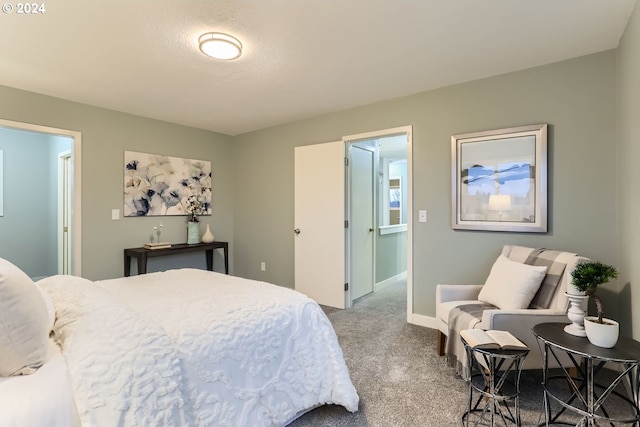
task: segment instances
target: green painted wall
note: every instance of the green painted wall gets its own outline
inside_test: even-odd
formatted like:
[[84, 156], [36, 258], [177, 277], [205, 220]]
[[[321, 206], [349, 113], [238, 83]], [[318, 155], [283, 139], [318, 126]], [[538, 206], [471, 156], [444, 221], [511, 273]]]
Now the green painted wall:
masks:
[[[101, 279], [123, 276], [123, 248], [143, 245], [155, 224], [163, 222], [163, 236], [170, 242], [178, 243], [187, 241], [185, 217], [122, 218], [119, 222], [111, 220], [111, 209], [123, 209], [123, 158], [125, 150], [145, 152], [212, 161], [213, 175], [213, 216], [204, 218], [203, 223], [210, 223], [218, 240], [233, 242], [233, 217], [232, 142], [229, 136], [135, 116], [0, 86], [0, 118], [82, 132], [82, 275], [90, 279]], [[190, 256], [154, 259], [149, 264], [149, 271], [181, 266], [204, 266], [204, 254]], [[218, 254], [214, 261], [218, 270], [222, 271], [222, 260]], [[6, 245], [5, 234], [0, 236], [0, 244]], [[35, 242], [39, 236], [30, 236]]]
[[[214, 215], [204, 220], [211, 223], [217, 239], [231, 242], [232, 273], [293, 287], [293, 148], [297, 146], [340, 140], [342, 136], [413, 124], [414, 312], [428, 317], [434, 314], [434, 290], [437, 283], [476, 283], [484, 280], [502, 245], [508, 243], [576, 251], [586, 256], [616, 265], [620, 263], [618, 251], [625, 257], [624, 268], [627, 282], [639, 275], [632, 265], [639, 240], [630, 214], [637, 211], [637, 197], [632, 188], [632, 163], [638, 154], [632, 142], [637, 140], [638, 128], [631, 118], [638, 117], [638, 19], [636, 10], [620, 52], [612, 51], [431, 91], [233, 137], [107, 110], [0, 86], [0, 118], [78, 131], [82, 133], [82, 166], [83, 276], [93, 279], [116, 277], [122, 274], [122, 248], [140, 245], [159, 218], [127, 218], [111, 221], [111, 209], [122, 208], [122, 166], [124, 150], [149, 152], [212, 161], [214, 176]], [[537, 123], [549, 123], [549, 233], [539, 234], [457, 231], [451, 230], [450, 136], [454, 134]], [[186, 238], [184, 217], [163, 217], [164, 234], [168, 241], [181, 242]], [[608, 315], [619, 319], [618, 294], [628, 288], [607, 284], [604, 294]], [[149, 264], [151, 270], [203, 263], [198, 256]], [[417, 223], [417, 209], [428, 209], [429, 223]], [[632, 201], [618, 202], [617, 188]], [[616, 101], [616, 93], [623, 92], [631, 95]], [[618, 214], [621, 219], [620, 232], [625, 237], [618, 240]], [[265, 273], [259, 270], [262, 260], [268, 265]], [[619, 207], [631, 212], [627, 217], [619, 213]], [[618, 164], [618, 145], [624, 160]], [[620, 144], [616, 144], [617, 131], [622, 135]], [[622, 111], [616, 124], [616, 107]], [[633, 302], [640, 302], [636, 291]]]
[[638, 178], [635, 168], [640, 161], [640, 8], [637, 4], [617, 50], [617, 88], [618, 102], [617, 106], [619, 154], [617, 167], [618, 189], [618, 211], [620, 226], [619, 232], [620, 272], [618, 293], [620, 291], [621, 331], [628, 333], [632, 324], [632, 333], [635, 340], [640, 340], [640, 264], [638, 260], [640, 252], [640, 223], [638, 219], [640, 211], [640, 193], [637, 188]]
[[[342, 136], [413, 124], [414, 312], [428, 317], [435, 314], [434, 295], [436, 283], [482, 283], [503, 244], [515, 244], [575, 251], [589, 257], [613, 264], [618, 264], [617, 246], [616, 165], [616, 59], [615, 50], [603, 53], [418, 94], [238, 136], [234, 141], [235, 237], [236, 274], [293, 287], [293, 153], [296, 146], [340, 140]], [[537, 123], [549, 123], [549, 232], [545, 234], [457, 231], [451, 229], [450, 137], [454, 134]], [[612, 300], [609, 311], [612, 317], [617, 318], [617, 299], [615, 295], [605, 295], [605, 302]], [[417, 223], [417, 209], [427, 209], [429, 223]], [[267, 261], [267, 272], [259, 272], [259, 261]]]

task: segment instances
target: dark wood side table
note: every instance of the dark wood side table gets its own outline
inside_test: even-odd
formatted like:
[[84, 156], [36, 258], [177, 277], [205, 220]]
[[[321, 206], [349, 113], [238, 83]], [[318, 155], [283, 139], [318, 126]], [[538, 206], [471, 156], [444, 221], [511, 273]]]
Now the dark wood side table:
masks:
[[170, 248], [154, 249], [150, 249], [143, 247], [124, 249], [124, 277], [130, 276], [131, 258], [137, 258], [138, 274], [146, 274], [147, 270], [147, 259], [151, 257], [174, 255], [185, 253], [204, 251], [206, 258], [206, 266], [208, 271], [213, 271], [213, 250], [218, 249], [223, 249], [225, 268], [225, 273], [229, 274], [228, 263], [228, 242], [216, 241], [210, 243], [182, 244], [172, 244]]
[[[546, 426], [558, 424], [577, 425], [574, 420], [567, 422], [560, 420], [562, 414], [569, 411], [577, 415], [580, 426], [621, 425], [640, 426], [640, 343], [628, 337], [620, 337], [614, 348], [603, 348], [591, 344], [586, 337], [578, 337], [564, 332], [565, 323], [542, 323], [533, 327], [533, 332], [539, 341], [543, 359], [543, 380]], [[559, 354], [565, 354], [569, 356], [578, 373], [578, 378], [572, 377], [567, 369], [563, 368], [559, 375], [549, 375], [548, 363], [550, 359], [559, 360]], [[558, 404], [560, 408], [556, 414], [552, 415], [550, 403]], [[608, 399], [615, 397], [617, 406], [608, 408]], [[560, 392], [566, 388], [568, 382], [570, 388], [568, 394]], [[603, 375], [607, 370], [611, 375]], [[621, 411], [625, 413], [615, 413], [611, 411]], [[605, 371], [604, 367], [612, 367]]]

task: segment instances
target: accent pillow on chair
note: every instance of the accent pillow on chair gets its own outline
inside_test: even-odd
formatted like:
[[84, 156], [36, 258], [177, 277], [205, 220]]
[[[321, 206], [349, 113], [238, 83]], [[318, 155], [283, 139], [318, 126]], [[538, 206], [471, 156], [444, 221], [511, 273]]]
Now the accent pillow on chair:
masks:
[[30, 277], [16, 266], [8, 261], [0, 258], [0, 376], [6, 376], [30, 374], [43, 364], [47, 353], [48, 345], [48, 338], [51, 327], [50, 318], [47, 305], [40, 290]]
[[492, 267], [488, 277], [478, 296], [478, 300], [491, 304], [503, 310], [519, 309], [523, 309], [528, 307], [539, 288], [545, 276], [547, 270], [547, 266], [533, 266], [510, 260], [509, 258], [501, 254]]

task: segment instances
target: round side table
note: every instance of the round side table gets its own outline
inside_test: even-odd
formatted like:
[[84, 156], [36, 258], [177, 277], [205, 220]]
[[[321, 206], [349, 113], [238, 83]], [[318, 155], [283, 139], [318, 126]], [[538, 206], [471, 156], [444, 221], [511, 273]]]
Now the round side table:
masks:
[[[472, 426], [477, 426], [485, 417], [489, 417], [490, 426], [494, 426], [499, 420], [501, 425], [513, 424], [519, 427], [521, 423], [519, 401], [519, 382], [522, 365], [530, 349], [514, 350], [491, 349], [473, 348], [461, 337], [466, 352], [470, 370], [468, 408], [462, 416], [462, 425], [468, 427], [473, 414], [478, 414]], [[513, 408], [509, 407], [512, 402]], [[484, 406], [480, 405], [484, 402]]]
[[[562, 420], [565, 414], [570, 418], [577, 418], [580, 426], [627, 425], [640, 426], [640, 342], [628, 337], [620, 337], [614, 348], [604, 348], [593, 345], [585, 338], [567, 334], [563, 323], [542, 323], [533, 327], [533, 332], [539, 342], [544, 364], [543, 371], [543, 379], [545, 418], [545, 425], [576, 425], [576, 419]], [[577, 377], [572, 376], [568, 369], [562, 368], [557, 375], [550, 372], [549, 361], [559, 362], [561, 356], [568, 355], [577, 373]], [[570, 393], [560, 393], [568, 384]], [[554, 415], [551, 406], [552, 402], [557, 409]]]

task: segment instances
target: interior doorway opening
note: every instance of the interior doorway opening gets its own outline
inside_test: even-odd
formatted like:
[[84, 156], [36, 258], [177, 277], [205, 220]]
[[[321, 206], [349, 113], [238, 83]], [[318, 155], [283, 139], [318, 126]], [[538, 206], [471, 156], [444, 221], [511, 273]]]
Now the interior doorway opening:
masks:
[[[366, 265], [365, 258], [370, 259], [371, 271], [371, 292], [400, 283], [405, 284], [407, 291], [407, 320], [411, 321], [413, 308], [412, 281], [411, 207], [412, 200], [411, 146], [412, 142], [411, 126], [363, 134], [353, 135], [343, 138], [347, 146], [348, 166], [346, 215], [348, 224], [346, 259], [347, 280], [350, 285], [349, 300], [351, 304], [366, 294], [361, 291], [360, 280], [368, 281], [368, 273], [361, 265]], [[361, 156], [363, 150], [368, 150], [372, 153], [373, 167], [368, 172], [359, 165], [354, 165], [354, 152]], [[368, 215], [362, 211], [368, 199], [368, 191], [372, 191], [373, 202]], [[357, 180], [364, 180], [367, 173], [372, 184], [371, 188], [357, 184]], [[370, 256], [369, 240], [362, 238], [365, 231], [369, 231], [373, 248]], [[372, 225], [368, 228], [364, 222], [370, 218]]]
[[[81, 277], [81, 132], [0, 119], [0, 136], [5, 147], [4, 188], [4, 214], [1, 225], [7, 233], [12, 229], [23, 230], [36, 235], [22, 235], [20, 239], [32, 242], [37, 241], [40, 249], [52, 255], [51, 266], [44, 270], [40, 268], [41, 261], [36, 254], [26, 251], [14, 251], [6, 258], [18, 264], [28, 274], [35, 279], [54, 274], [71, 274]], [[34, 146], [38, 152], [28, 153], [32, 158], [38, 156], [44, 159], [47, 177], [40, 180], [37, 189], [44, 190], [33, 194], [22, 186], [31, 187], [20, 178], [26, 171], [14, 170], [7, 161], [11, 160], [16, 163], [20, 141], [43, 141]], [[48, 203], [52, 213], [42, 215], [39, 209], [31, 209], [40, 215], [42, 230], [33, 231], [34, 223], [20, 225], [20, 221], [25, 221], [24, 209], [30, 194], [37, 200], [41, 200], [45, 197], [51, 199]], [[62, 221], [59, 213], [65, 207], [67, 233], [64, 239], [60, 233]], [[66, 253], [60, 253], [60, 247], [66, 242]], [[65, 195], [59, 194], [63, 186], [67, 190]], [[61, 183], [63, 172], [66, 181]], [[12, 159], [7, 159], [10, 150]], [[60, 168], [67, 168], [64, 172]]]

